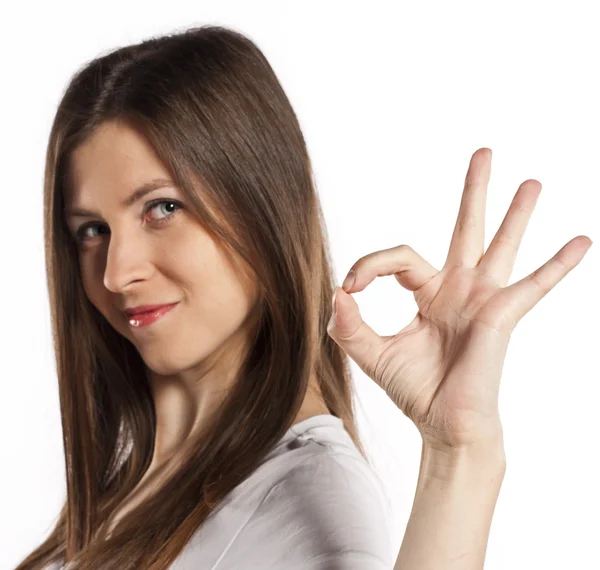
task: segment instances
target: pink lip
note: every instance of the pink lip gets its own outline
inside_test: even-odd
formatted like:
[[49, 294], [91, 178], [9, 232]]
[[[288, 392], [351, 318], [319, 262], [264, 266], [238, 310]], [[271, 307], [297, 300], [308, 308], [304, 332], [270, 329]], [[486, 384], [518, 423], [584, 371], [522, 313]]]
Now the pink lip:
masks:
[[158, 310], [166, 306], [172, 305], [177, 303], [170, 303], [172, 304], [149, 305], [143, 305], [133, 308], [129, 309], [125, 309], [125, 313], [129, 316], [133, 316], [140, 313], [144, 313], [153, 311]]
[[[129, 324], [134, 328], [145, 327], [155, 322], [175, 307], [178, 303], [167, 305], [155, 306], [149, 311], [137, 313], [132, 315], [127, 315]], [[139, 311], [139, 308], [135, 309]]]

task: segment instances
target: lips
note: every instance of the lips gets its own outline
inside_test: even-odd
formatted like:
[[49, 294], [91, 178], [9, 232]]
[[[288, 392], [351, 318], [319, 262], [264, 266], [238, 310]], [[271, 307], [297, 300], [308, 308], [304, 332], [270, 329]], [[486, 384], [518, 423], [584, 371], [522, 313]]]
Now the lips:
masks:
[[123, 312], [129, 317], [140, 315], [140, 314], [151, 313], [166, 307], [174, 306], [177, 302], [175, 303], [164, 304], [154, 305], [144, 305], [129, 309], [127, 309]]

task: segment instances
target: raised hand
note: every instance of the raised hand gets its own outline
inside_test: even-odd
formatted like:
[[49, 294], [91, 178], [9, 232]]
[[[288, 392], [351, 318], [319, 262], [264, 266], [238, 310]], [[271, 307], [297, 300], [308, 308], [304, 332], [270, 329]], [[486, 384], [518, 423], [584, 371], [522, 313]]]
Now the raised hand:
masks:
[[[416, 425], [426, 443], [453, 449], [473, 445], [502, 431], [498, 408], [498, 394], [503, 363], [512, 331], [523, 316], [579, 263], [593, 242], [586, 235], [573, 238], [542, 266], [518, 282], [507, 286], [520, 243], [541, 190], [541, 183], [532, 179], [521, 184], [497, 233], [484, 254], [484, 224], [487, 188], [490, 176], [492, 151], [482, 147], [473, 154], [468, 170], [457, 221], [444, 267], [440, 272], [417, 254], [411, 247], [404, 245], [368, 254], [354, 263], [355, 281], [345, 291], [337, 287], [334, 299], [337, 310], [328, 327], [328, 333], [368, 376], [373, 379]], [[410, 324], [393, 336], [380, 336], [363, 321], [358, 306], [350, 294], [364, 290], [377, 276], [393, 275], [403, 287], [413, 291], [419, 311]]]

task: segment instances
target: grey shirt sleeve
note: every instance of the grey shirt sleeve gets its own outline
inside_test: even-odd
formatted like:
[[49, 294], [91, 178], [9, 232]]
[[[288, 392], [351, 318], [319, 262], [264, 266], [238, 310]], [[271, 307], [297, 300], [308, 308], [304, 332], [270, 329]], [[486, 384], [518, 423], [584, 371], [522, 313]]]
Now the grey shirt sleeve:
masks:
[[390, 533], [377, 478], [363, 460], [347, 455], [325, 451], [313, 455], [291, 469], [284, 478], [273, 486], [248, 522], [233, 541], [216, 570], [230, 570], [242, 568], [246, 570], [392, 570], [395, 561], [391, 558]]

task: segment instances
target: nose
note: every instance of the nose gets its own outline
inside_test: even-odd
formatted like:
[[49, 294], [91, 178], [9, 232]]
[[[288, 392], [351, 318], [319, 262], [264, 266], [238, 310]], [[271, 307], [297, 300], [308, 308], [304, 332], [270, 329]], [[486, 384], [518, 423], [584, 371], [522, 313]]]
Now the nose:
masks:
[[103, 282], [105, 287], [113, 293], [120, 293], [133, 281], [147, 278], [151, 270], [150, 255], [148, 244], [139, 236], [134, 236], [132, 231], [129, 236], [111, 234], [106, 256]]

